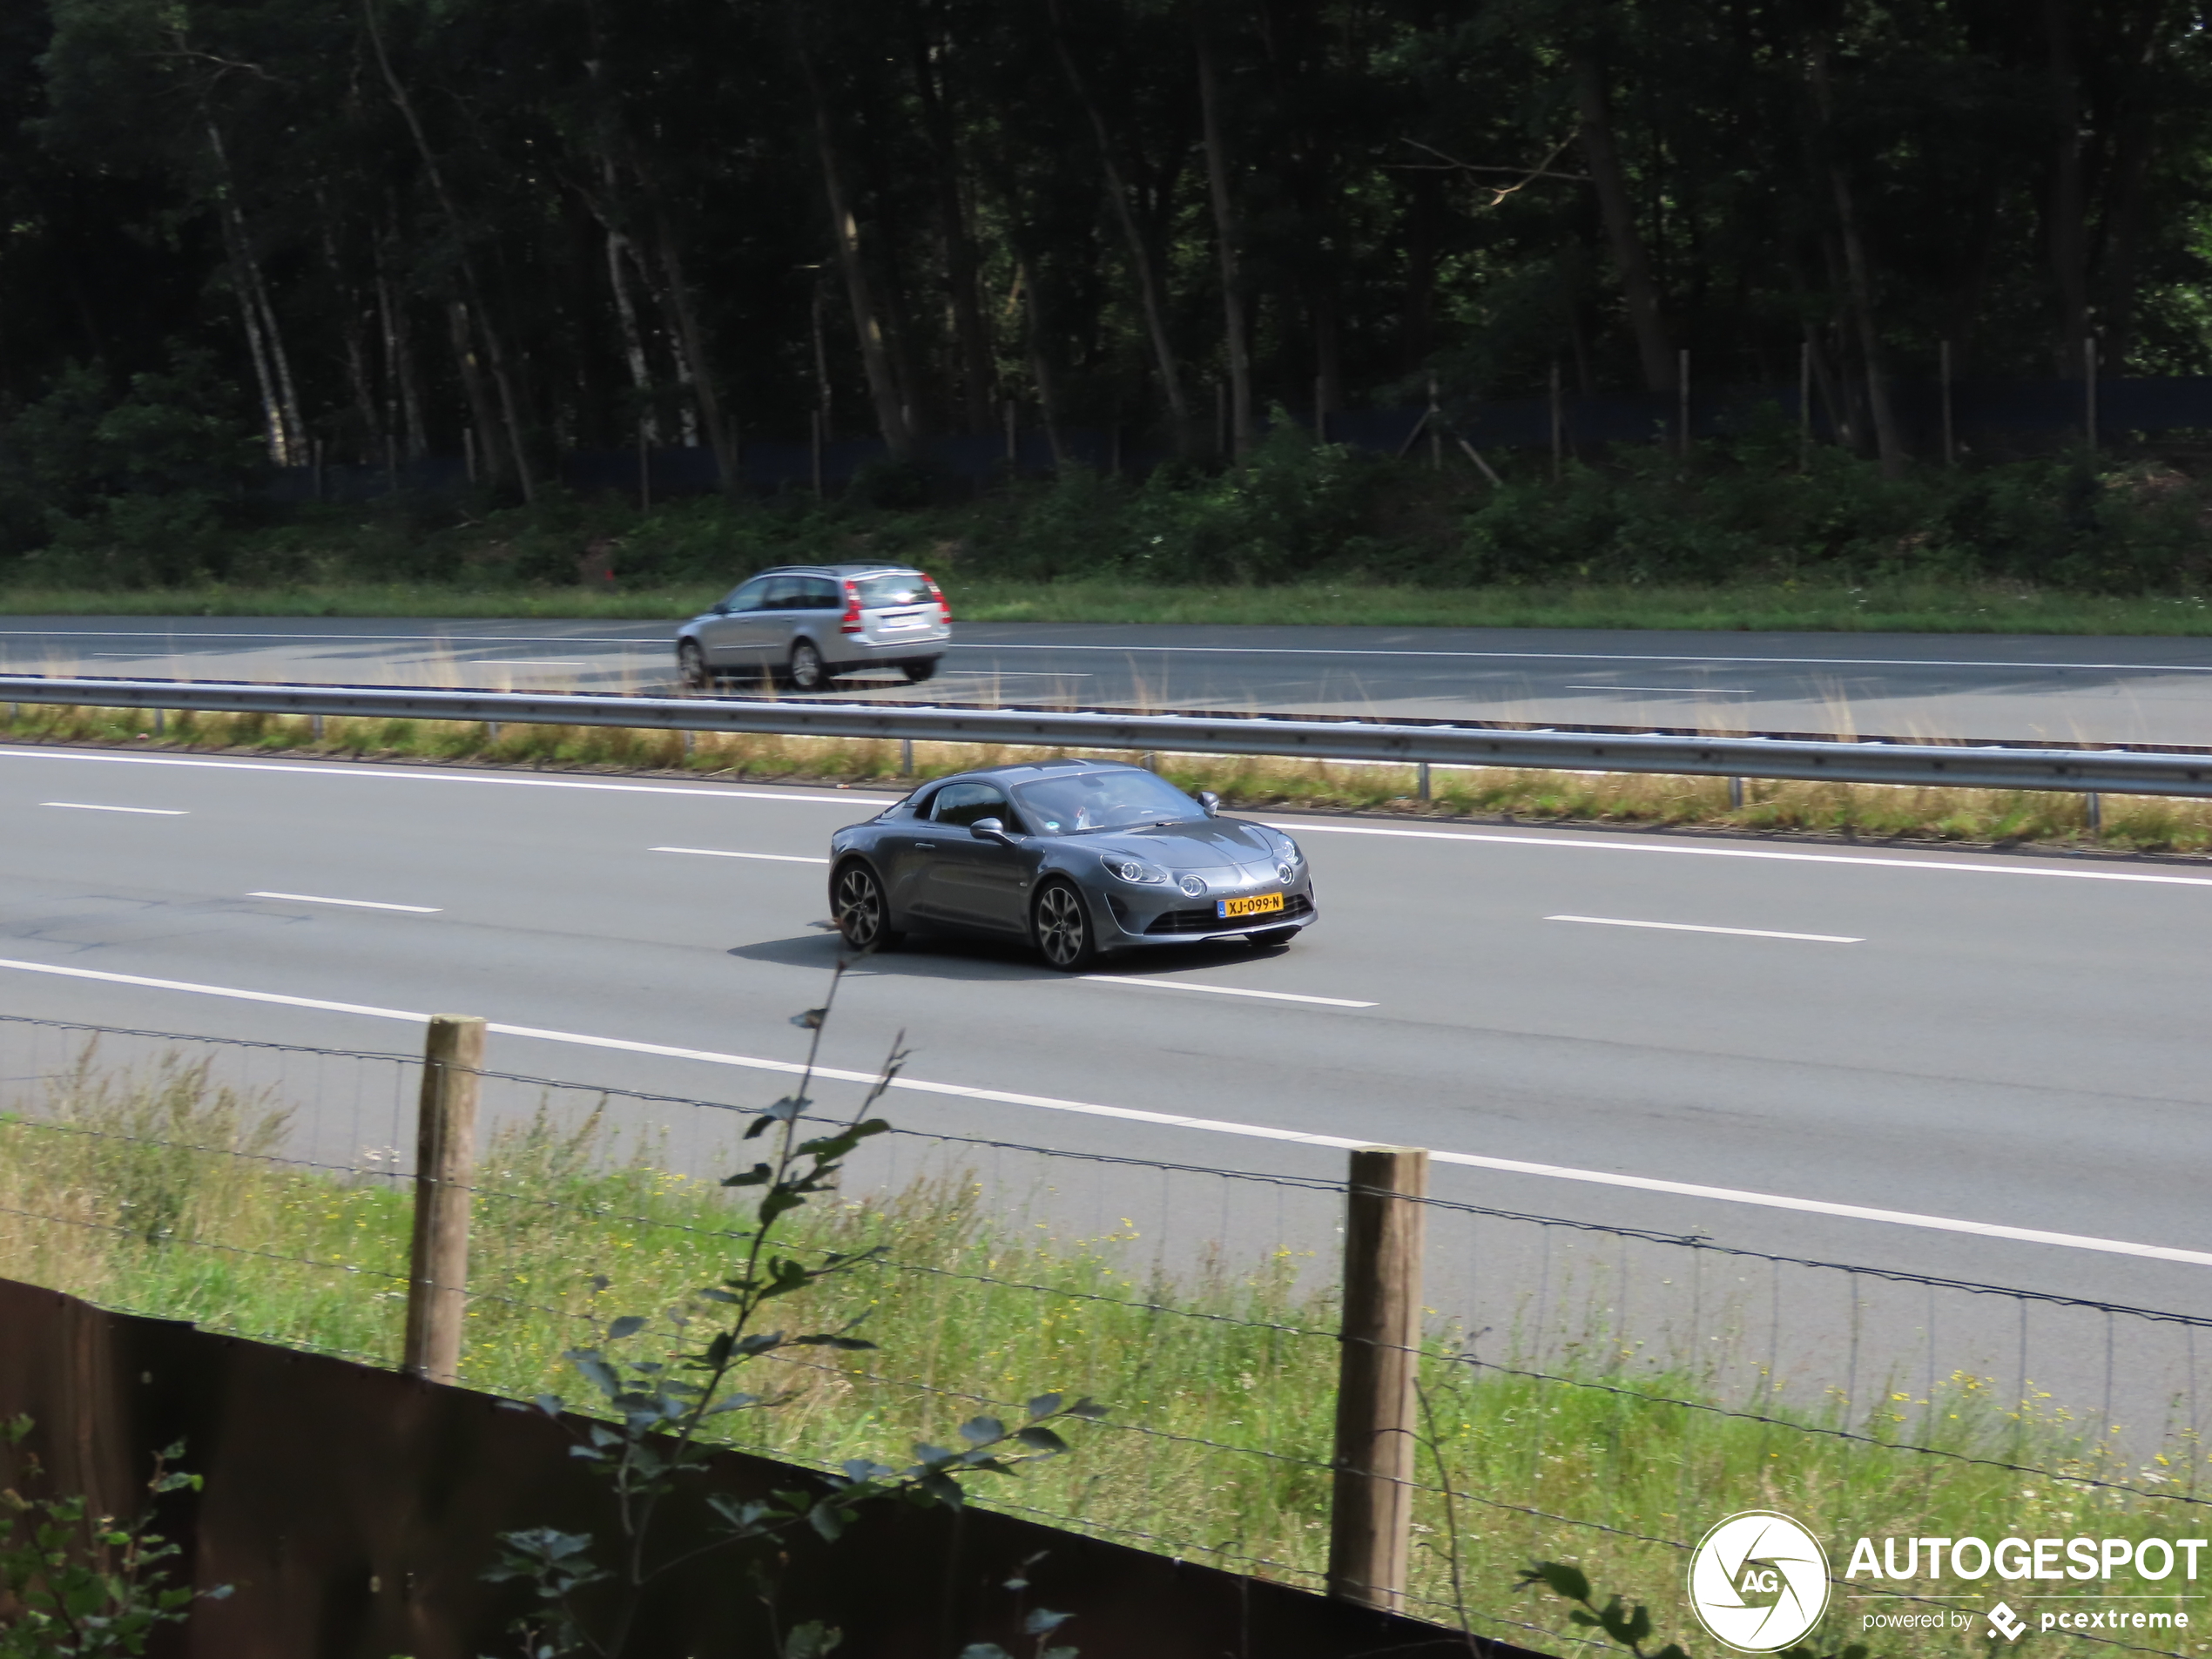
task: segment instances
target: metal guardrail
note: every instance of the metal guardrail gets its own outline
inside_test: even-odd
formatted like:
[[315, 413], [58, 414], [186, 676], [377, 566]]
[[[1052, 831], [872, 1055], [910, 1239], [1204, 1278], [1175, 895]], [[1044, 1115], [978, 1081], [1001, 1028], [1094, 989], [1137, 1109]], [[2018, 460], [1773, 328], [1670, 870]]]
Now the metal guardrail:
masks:
[[0, 675], [0, 701], [93, 707], [576, 725], [1443, 765], [2212, 798], [2212, 752], [1800, 737], [1726, 737], [1677, 732], [1520, 728], [1467, 724], [1287, 718], [1262, 715], [1141, 713], [818, 702], [364, 688]]

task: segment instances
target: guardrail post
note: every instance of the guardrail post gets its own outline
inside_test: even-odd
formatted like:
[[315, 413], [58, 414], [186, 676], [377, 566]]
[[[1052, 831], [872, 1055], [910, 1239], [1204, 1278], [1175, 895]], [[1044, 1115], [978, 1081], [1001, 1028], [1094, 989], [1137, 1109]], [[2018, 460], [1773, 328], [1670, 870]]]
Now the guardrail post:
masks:
[[1432, 786], [1430, 763], [1426, 761], [1418, 762], [1417, 782], [1417, 799], [1426, 802], [1432, 799]]
[[2085, 796], [2087, 826], [2093, 834], [2101, 833], [2101, 796], [2098, 792], [2087, 792]]
[[482, 1017], [442, 1015], [432, 1016], [426, 1044], [419, 1112], [413, 1237], [403, 1362], [407, 1372], [440, 1383], [456, 1382], [465, 1316], [475, 1127], [486, 1028]]
[[1420, 1322], [1421, 1278], [1428, 1153], [1416, 1149], [1373, 1147], [1352, 1151], [1348, 1183], [1333, 1486], [1326, 1587], [1332, 1595], [1387, 1609], [1399, 1608], [1407, 1581], [1417, 1431], [1416, 1381]]
[[1744, 780], [1742, 776], [1731, 776], [1728, 779], [1729, 791], [1729, 805], [1731, 811], [1743, 809], [1745, 799]]

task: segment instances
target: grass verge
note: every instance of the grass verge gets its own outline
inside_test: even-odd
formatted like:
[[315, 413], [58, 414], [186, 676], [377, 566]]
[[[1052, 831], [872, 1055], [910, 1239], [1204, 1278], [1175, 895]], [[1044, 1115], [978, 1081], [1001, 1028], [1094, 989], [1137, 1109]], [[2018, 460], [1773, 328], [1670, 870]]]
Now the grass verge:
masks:
[[[1342, 578], [1261, 585], [1161, 585], [1136, 579], [1034, 581], [967, 577], [937, 571], [962, 621], [1090, 624], [1287, 624], [2128, 636], [2212, 636], [2212, 606], [2202, 595], [2101, 597], [2016, 583], [1790, 580], [1722, 583], [1517, 583], [1454, 588]], [[751, 568], [732, 568], [729, 582], [674, 583], [635, 588], [383, 583], [118, 590], [0, 588], [0, 615], [628, 619], [675, 621], [702, 610]]]
[[[984, 1495], [1077, 1526], [1305, 1583], [1325, 1561], [1335, 1350], [1333, 1296], [1285, 1251], [1170, 1278], [1139, 1266], [1135, 1237], [1063, 1238], [995, 1211], [968, 1171], [943, 1168], [879, 1195], [808, 1210], [792, 1242], [800, 1249], [889, 1248], [885, 1264], [819, 1291], [792, 1318], [827, 1323], [865, 1312], [879, 1352], [777, 1366], [792, 1397], [775, 1411], [742, 1414], [757, 1450], [819, 1463], [946, 1438], [977, 1406], [1047, 1386], [1096, 1395], [1114, 1410], [1069, 1459]], [[1959, 1373], [1923, 1394], [1884, 1389], [1871, 1407], [1792, 1409], [1755, 1384], [1750, 1399], [1726, 1396], [1711, 1355], [1685, 1362], [1599, 1336], [1596, 1311], [1553, 1381], [1427, 1360], [1436, 1460], [1460, 1500], [1418, 1494], [1414, 1590], [1424, 1613], [1447, 1619], [1454, 1547], [1474, 1629], [1564, 1652], [1581, 1644], [1560, 1603], [1512, 1590], [1514, 1571], [1532, 1557], [1578, 1561], [1598, 1586], [1676, 1619], [1684, 1543], [1723, 1510], [1778, 1505], [1836, 1537], [2196, 1534], [2202, 1528], [2173, 1500], [2097, 1490], [2084, 1477], [2144, 1478], [2048, 1400], [2005, 1402], [1988, 1379]], [[53, 1076], [19, 1084], [0, 1116], [0, 1275], [215, 1329], [394, 1364], [401, 1336], [409, 1211], [403, 1190], [287, 1160], [292, 1101], [223, 1087], [206, 1062], [172, 1053], [131, 1068], [105, 1067], [93, 1046]], [[725, 1271], [747, 1216], [719, 1186], [659, 1168], [652, 1139], [624, 1136], [603, 1112], [558, 1123], [543, 1109], [496, 1133], [479, 1169], [464, 1382], [514, 1397], [567, 1389], [561, 1352], [589, 1335], [593, 1317], [673, 1307]], [[2148, 1474], [2180, 1492], [2206, 1473], [2202, 1444], [2177, 1433]], [[1895, 1634], [1878, 1645], [1886, 1654], [1981, 1651], [1970, 1632]], [[1885, 1447], [1910, 1434], [1952, 1458]], [[1443, 1352], [1460, 1335], [1440, 1319], [1430, 1332]], [[1760, 1412], [1764, 1423], [1698, 1406]], [[2205, 1650], [2193, 1632], [2172, 1650]]]
[[[1417, 800], [1414, 768], [1271, 758], [1163, 757], [1161, 772], [1185, 790], [1212, 789], [1235, 809], [1381, 812], [1433, 819], [1685, 828], [2002, 847], [2032, 846], [2135, 853], [2198, 854], [2212, 849], [2212, 802], [2153, 797], [2105, 797], [2101, 827], [2090, 827], [2085, 797], [2062, 792], [1747, 780], [1742, 806], [1731, 806], [1726, 779], [1493, 768], [1433, 768], [1431, 800]], [[173, 714], [22, 705], [0, 708], [0, 736], [10, 740], [381, 760], [417, 760], [894, 787], [972, 767], [1064, 752], [990, 745], [914, 743], [910, 772], [896, 741], [745, 736], [643, 730], [503, 724], [496, 737], [481, 723], [327, 718], [319, 737], [307, 716]]]

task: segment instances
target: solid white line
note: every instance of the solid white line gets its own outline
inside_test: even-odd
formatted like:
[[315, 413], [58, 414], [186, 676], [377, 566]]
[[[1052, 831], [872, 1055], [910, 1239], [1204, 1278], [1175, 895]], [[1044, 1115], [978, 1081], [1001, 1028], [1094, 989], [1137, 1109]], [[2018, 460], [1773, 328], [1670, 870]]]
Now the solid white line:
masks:
[[163, 765], [212, 769], [284, 772], [361, 779], [429, 781], [436, 783], [591, 790], [708, 799], [729, 799], [852, 806], [886, 798], [870, 793], [808, 794], [778, 791], [751, 791], [720, 787], [614, 783], [597, 780], [517, 775], [482, 774], [426, 767], [360, 765], [232, 760], [57, 749], [20, 750], [0, 748], [0, 758], [138, 765]]
[[187, 812], [180, 809], [155, 809], [57, 801], [41, 802], [42, 806], [137, 814], [172, 816], [189, 815]]
[[441, 907], [417, 906], [276, 892], [257, 891], [247, 895], [253, 898], [294, 902], [300, 902], [416, 914], [440, 914]]
[[[2212, 1266], [2212, 1252], [2058, 1232], [1463, 1153], [1432, 1151], [1433, 1161], [1511, 1173], [2119, 1255]], [[892, 1085], [908, 1091], [1025, 1106], [1077, 1115], [1341, 1150], [1366, 1146], [1371, 1141], [938, 1082], [901, 1076]], [[426, 1024], [428, 1014], [0, 958], [3, 969]], [[496, 1034], [596, 1049], [691, 1060], [786, 1075], [800, 1074], [806, 1068], [793, 1062], [495, 1022], [487, 1028]], [[875, 1074], [817, 1067], [816, 1077], [866, 1085], [875, 1082]]]
[[999, 644], [968, 642], [954, 644], [950, 649], [976, 651], [1076, 651], [1133, 653], [1352, 657], [1395, 657], [1587, 662], [1667, 662], [1722, 665], [1764, 664], [1867, 667], [1876, 666], [2067, 670], [2108, 671], [2212, 673], [2212, 664], [2136, 664], [2016, 661], [1986, 659], [1878, 658], [1601, 652], [1457, 650], [1436, 648], [1339, 648], [1278, 646]]
[[464, 658], [457, 660], [457, 666], [516, 665], [526, 666], [585, 666], [592, 664], [588, 659], [472, 659]]
[[828, 859], [799, 855], [783, 855], [756, 853], [668, 846], [656, 846], [649, 850], [656, 853], [672, 853], [763, 860], [826, 865], [829, 862]]
[[1108, 974], [1088, 974], [1078, 976], [1085, 981], [1135, 988], [1171, 991], [1187, 991], [1351, 1008], [1367, 1008], [1378, 1006], [1377, 1002], [1316, 995], [1224, 987], [1178, 981], [1143, 979]]
[[1639, 686], [1569, 685], [1560, 688], [1566, 691], [1647, 692], [1701, 695], [1733, 695], [1757, 696], [1761, 694], [1752, 690], [1696, 686], [1659, 687]]
[[1561, 914], [1547, 916], [1546, 921], [1639, 928], [1841, 944], [1865, 942], [1864, 938], [1699, 925]]
[[1339, 833], [1543, 847], [1854, 866], [1925, 872], [1959, 873], [2212, 887], [2212, 876], [2191, 876], [2094, 869], [2061, 869], [2034, 866], [1966, 862], [1963, 860], [1805, 853], [1759, 848], [1691, 845], [1671, 842], [1623, 842], [1561, 837], [1433, 831], [1318, 824], [1304, 821], [1275, 823], [1270, 826], [1294, 834]]
[[664, 643], [658, 639], [637, 639], [611, 637], [373, 633], [368, 632], [242, 631], [187, 629], [155, 633], [149, 630], [85, 630], [0, 629], [0, 637], [141, 638], [182, 641], [200, 639], [387, 641], [435, 643], [460, 642], [514, 644], [542, 639], [548, 643], [618, 644], [639, 649], [659, 648]]

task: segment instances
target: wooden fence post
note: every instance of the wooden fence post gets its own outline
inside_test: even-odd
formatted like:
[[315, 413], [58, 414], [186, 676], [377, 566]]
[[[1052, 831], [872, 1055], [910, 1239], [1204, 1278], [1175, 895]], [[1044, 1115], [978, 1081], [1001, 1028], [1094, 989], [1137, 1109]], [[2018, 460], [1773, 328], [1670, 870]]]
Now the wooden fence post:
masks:
[[1421, 1278], [1428, 1154], [1415, 1149], [1378, 1147], [1352, 1150], [1348, 1184], [1333, 1487], [1326, 1586], [1330, 1595], [1386, 1609], [1399, 1609], [1406, 1587], [1417, 1442], [1416, 1352], [1421, 1328]]
[[476, 1111], [487, 1026], [481, 1017], [442, 1015], [433, 1016], [428, 1028], [420, 1100], [412, 1251], [403, 1362], [406, 1372], [440, 1383], [456, 1382], [464, 1324]]

